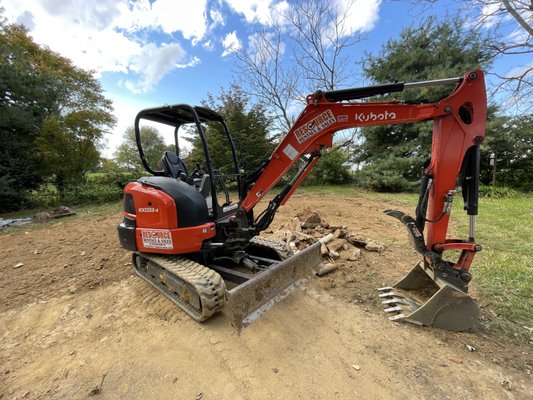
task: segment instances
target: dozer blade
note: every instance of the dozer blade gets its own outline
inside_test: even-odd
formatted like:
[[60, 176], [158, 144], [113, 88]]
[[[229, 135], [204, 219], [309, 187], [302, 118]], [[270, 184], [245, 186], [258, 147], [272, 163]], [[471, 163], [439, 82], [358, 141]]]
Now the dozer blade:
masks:
[[434, 327], [454, 331], [464, 331], [470, 329], [478, 319], [479, 311], [477, 305], [470, 296], [453, 286], [439, 279], [434, 280], [429, 273], [423, 266], [423, 263], [419, 263], [401, 280], [392, 287], [379, 288], [380, 297], [386, 308], [385, 312], [395, 314], [388, 318], [394, 321], [405, 321], [420, 325]]
[[281, 300], [291, 293], [296, 286], [304, 281], [315, 270], [323, 263], [320, 249], [321, 243], [317, 242], [307, 248], [272, 267], [258, 274], [244, 283], [226, 292], [225, 305], [223, 311], [229, 318], [232, 324], [239, 332], [267, 311], [277, 302]]

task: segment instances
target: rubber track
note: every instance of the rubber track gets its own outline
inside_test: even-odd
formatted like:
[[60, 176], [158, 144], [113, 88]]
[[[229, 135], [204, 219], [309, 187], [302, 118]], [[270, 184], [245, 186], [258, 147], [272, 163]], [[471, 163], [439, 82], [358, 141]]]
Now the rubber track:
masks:
[[259, 247], [268, 248], [275, 251], [277, 253], [281, 260], [285, 260], [293, 255], [293, 253], [289, 246], [284, 241], [262, 237], [256, 236], [250, 240], [250, 243], [255, 245]]
[[136, 268], [136, 272], [164, 294], [190, 316], [197, 321], [204, 321], [223, 308], [224, 304], [224, 295], [226, 291], [226, 286], [224, 281], [218, 273], [200, 264], [180, 256], [162, 256], [143, 253], [135, 253], [144, 259], [150, 261], [183, 281], [198, 294], [202, 306], [200, 310], [196, 308], [174, 292], [167, 291], [166, 287], [156, 282], [142, 271]]

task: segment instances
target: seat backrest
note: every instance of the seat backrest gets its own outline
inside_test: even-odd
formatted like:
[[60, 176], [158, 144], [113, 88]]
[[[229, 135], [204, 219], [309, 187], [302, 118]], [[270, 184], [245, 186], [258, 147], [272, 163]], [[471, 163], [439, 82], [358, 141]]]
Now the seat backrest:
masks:
[[171, 177], [178, 179], [186, 178], [188, 175], [188, 171], [182, 159], [180, 159], [174, 152], [166, 151], [165, 150], [162, 160], [163, 167], [166, 174]]

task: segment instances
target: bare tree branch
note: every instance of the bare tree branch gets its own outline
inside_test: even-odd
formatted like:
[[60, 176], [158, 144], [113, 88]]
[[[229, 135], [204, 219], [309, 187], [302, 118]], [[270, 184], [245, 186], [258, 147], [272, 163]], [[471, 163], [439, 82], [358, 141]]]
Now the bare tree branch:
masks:
[[305, 103], [305, 95], [317, 89], [333, 90], [353, 78], [355, 64], [347, 55], [347, 49], [362, 40], [360, 35], [353, 33], [347, 19], [349, 8], [345, 10], [338, 10], [334, 3], [324, 0], [309, 1], [297, 0], [290, 4], [289, 9], [271, 21], [270, 26], [264, 27], [249, 38], [250, 45], [237, 52], [237, 56], [240, 62], [237, 71], [241, 85], [247, 93], [260, 99], [263, 104], [274, 113], [279, 129], [286, 132], [291, 127], [295, 116], [291, 109], [295, 102]]

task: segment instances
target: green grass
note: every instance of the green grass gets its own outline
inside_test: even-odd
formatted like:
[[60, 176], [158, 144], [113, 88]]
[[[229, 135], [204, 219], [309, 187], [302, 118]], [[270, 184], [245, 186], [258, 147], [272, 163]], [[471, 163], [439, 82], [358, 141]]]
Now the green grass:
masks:
[[[533, 328], [533, 198], [525, 195], [519, 195], [515, 198], [494, 199], [490, 198], [480, 198], [480, 207], [476, 225], [476, 239], [483, 247], [483, 251], [476, 256], [472, 269], [477, 286], [483, 298], [499, 316], [523, 326]], [[460, 212], [452, 230], [463, 236], [467, 235], [468, 229], [468, 217]]]
[[343, 186], [303, 186], [299, 188], [296, 193], [306, 193], [329, 194], [344, 195], [370, 199], [381, 201], [390, 201], [404, 203], [411, 205], [416, 205], [418, 199], [418, 195], [414, 193], [381, 193], [368, 191], [351, 185], [345, 185]]

